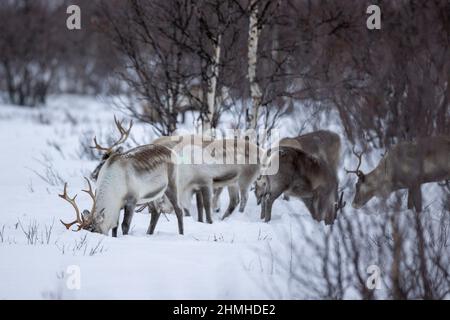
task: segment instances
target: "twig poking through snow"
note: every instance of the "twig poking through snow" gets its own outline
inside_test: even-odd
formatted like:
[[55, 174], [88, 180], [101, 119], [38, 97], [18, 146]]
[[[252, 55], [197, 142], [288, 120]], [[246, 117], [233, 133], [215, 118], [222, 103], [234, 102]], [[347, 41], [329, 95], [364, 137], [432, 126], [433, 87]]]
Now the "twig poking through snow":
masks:
[[5, 225], [2, 225], [2, 228], [0, 230], [0, 242], [3, 243], [4, 241], [4, 237]]

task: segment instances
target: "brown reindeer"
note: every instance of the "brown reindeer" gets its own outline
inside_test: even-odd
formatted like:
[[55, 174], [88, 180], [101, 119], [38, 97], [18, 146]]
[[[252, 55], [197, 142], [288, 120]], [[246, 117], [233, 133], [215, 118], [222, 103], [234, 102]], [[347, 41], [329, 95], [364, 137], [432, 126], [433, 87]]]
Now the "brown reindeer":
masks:
[[352, 206], [357, 209], [362, 208], [372, 197], [380, 197], [385, 198], [394, 191], [402, 189], [408, 189], [408, 209], [414, 209], [418, 212], [422, 212], [422, 203], [421, 184], [432, 182], [436, 182], [450, 179], [450, 137], [446, 136], [436, 136], [434, 137], [419, 138], [414, 142], [401, 142], [391, 148], [384, 156], [379, 163], [376, 168], [369, 173], [365, 174], [359, 169], [361, 164], [363, 153], [357, 153], [354, 149], [353, 152], [358, 158], [358, 164], [356, 170], [345, 170], [349, 173], [355, 173], [358, 178], [356, 185], [355, 195]]
[[284, 138], [280, 140], [279, 145], [296, 148], [316, 157], [324, 160], [331, 166], [334, 171], [337, 171], [340, 160], [340, 156], [341, 144], [339, 135], [333, 132], [326, 130], [320, 130], [312, 132], [293, 138]]
[[339, 163], [340, 147], [340, 139], [338, 135], [329, 131], [322, 130], [303, 135], [295, 138], [284, 138], [279, 143], [279, 147], [271, 151], [272, 153], [268, 160], [269, 162], [275, 160], [279, 162], [279, 171], [273, 175], [263, 175], [259, 177], [255, 185], [255, 193], [258, 204], [262, 202], [261, 218], [270, 221], [273, 202], [283, 193], [287, 196], [294, 196], [300, 198], [305, 204], [315, 220], [320, 221], [324, 220], [326, 224], [332, 224], [336, 217], [337, 211], [345, 205], [342, 201], [342, 194], [338, 200], [338, 185], [337, 168]]

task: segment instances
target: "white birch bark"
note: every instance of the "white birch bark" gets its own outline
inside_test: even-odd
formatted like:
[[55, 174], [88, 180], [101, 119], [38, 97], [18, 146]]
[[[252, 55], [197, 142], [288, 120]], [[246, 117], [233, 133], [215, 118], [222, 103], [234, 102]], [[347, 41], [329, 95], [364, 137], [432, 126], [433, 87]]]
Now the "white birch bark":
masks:
[[261, 102], [262, 95], [260, 87], [256, 80], [257, 55], [259, 35], [260, 31], [258, 27], [258, 20], [257, 16], [258, 12], [258, 8], [256, 4], [257, 0], [252, 0], [250, 5], [252, 9], [250, 13], [249, 24], [248, 49], [248, 77], [250, 86], [251, 102], [251, 108], [247, 110], [247, 129], [256, 129], [258, 117], [258, 113]]
[[216, 46], [214, 52], [213, 62], [210, 67], [210, 76], [208, 82], [208, 86], [206, 96], [207, 107], [208, 107], [206, 118], [204, 119], [203, 128], [204, 131], [208, 131], [212, 129], [212, 121], [215, 113], [216, 105], [216, 99], [217, 83], [219, 75], [219, 67], [221, 52], [221, 35], [219, 35], [216, 42]]

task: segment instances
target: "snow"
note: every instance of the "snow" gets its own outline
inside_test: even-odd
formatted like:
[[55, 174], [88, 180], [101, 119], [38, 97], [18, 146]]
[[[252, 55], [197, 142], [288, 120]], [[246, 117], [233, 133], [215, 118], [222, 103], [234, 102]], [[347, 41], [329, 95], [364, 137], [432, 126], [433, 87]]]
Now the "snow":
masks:
[[[309, 259], [303, 238], [305, 232], [311, 236], [327, 227], [313, 221], [303, 204], [295, 199], [287, 202], [280, 199], [275, 202], [272, 221], [266, 224], [259, 219], [260, 211], [252, 192], [244, 214], [236, 211], [226, 221], [219, 221], [227, 202], [227, 191], [222, 194], [222, 212], [213, 214], [213, 225], [195, 222], [195, 217], [184, 217], [185, 235], [178, 235], [175, 215], [167, 215], [160, 218], [154, 235], [146, 235], [150, 217], [145, 213], [134, 213], [130, 235], [113, 238], [85, 231], [75, 232], [67, 231], [58, 220], [70, 221], [74, 214], [70, 205], [57, 196], [63, 189], [64, 182], [68, 182], [68, 195], [78, 194], [77, 200], [81, 209], [90, 208], [89, 196], [79, 191], [86, 186], [83, 176], [88, 176], [98, 162], [80, 158], [80, 136], [89, 131], [97, 135], [113, 130], [113, 115], [123, 116], [106, 98], [66, 95], [50, 96], [48, 106], [30, 110], [16, 106], [0, 105], [0, 144], [2, 148], [0, 155], [0, 299], [288, 299], [305, 297], [300, 286], [292, 282], [291, 271], [298, 259]], [[155, 131], [141, 124], [135, 124], [132, 131], [133, 141], [144, 143], [156, 138]], [[80, 270], [80, 288], [73, 288], [68, 284], [71, 280], [71, 265]], [[290, 129], [295, 128], [294, 120], [288, 118], [284, 120], [282, 136], [295, 135]], [[355, 163], [348, 154], [342, 163], [350, 167]], [[27, 238], [26, 233], [35, 226], [35, 237]], [[188, 126], [192, 122], [189, 118], [181, 130], [192, 132]], [[351, 202], [352, 191], [346, 197], [347, 202]], [[341, 180], [349, 179], [340, 171]], [[294, 251], [305, 253], [299, 257]]]

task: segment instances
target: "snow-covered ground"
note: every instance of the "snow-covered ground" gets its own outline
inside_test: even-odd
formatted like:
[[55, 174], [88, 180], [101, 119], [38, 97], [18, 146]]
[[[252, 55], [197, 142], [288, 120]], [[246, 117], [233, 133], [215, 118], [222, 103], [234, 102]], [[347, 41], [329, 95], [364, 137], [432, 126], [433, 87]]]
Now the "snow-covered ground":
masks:
[[[151, 217], [145, 213], [135, 213], [129, 236], [108, 237], [84, 231], [70, 233], [60, 224], [59, 218], [69, 222], [73, 217], [73, 210], [68, 203], [58, 197], [67, 181], [69, 195], [78, 194], [78, 202], [82, 208], [90, 208], [89, 196], [79, 191], [86, 186], [83, 176], [88, 176], [97, 163], [80, 156], [80, 137], [92, 137], [113, 130], [113, 114], [122, 115], [104, 99], [65, 95], [51, 97], [47, 107], [32, 110], [0, 104], [0, 299], [48, 299], [114, 299], [118, 298], [169, 299], [287, 299], [303, 297], [301, 287], [292, 280], [291, 271], [295, 267], [296, 259], [309, 259], [308, 255], [293, 256], [293, 252], [304, 252], [303, 233], [307, 232], [311, 236], [327, 227], [314, 221], [300, 201], [276, 200], [271, 223], [262, 223], [259, 218], [260, 210], [252, 193], [244, 213], [236, 212], [225, 221], [220, 221], [220, 213], [215, 214], [213, 225], [199, 223], [190, 217], [185, 217], [185, 236], [178, 235], [176, 219], [172, 214], [160, 218], [154, 236], [145, 235]], [[137, 123], [133, 129], [133, 141], [141, 143], [150, 142], [157, 135], [149, 128]], [[293, 134], [287, 130], [296, 126], [286, 118], [283, 122], [284, 135]], [[228, 203], [225, 191], [222, 196], [222, 208]], [[342, 162], [351, 166], [351, 157]], [[370, 161], [364, 169], [374, 165]], [[78, 276], [80, 288], [76, 288]], [[350, 201], [351, 192], [345, 200]]]

